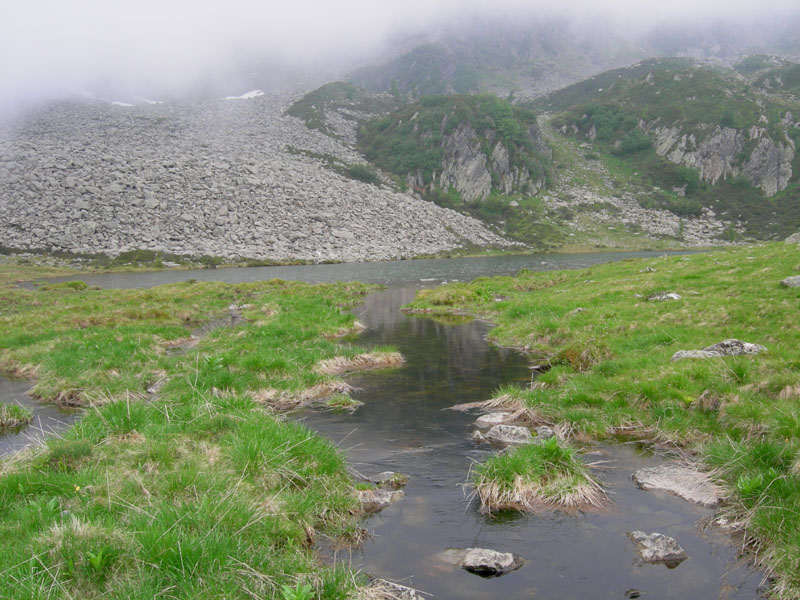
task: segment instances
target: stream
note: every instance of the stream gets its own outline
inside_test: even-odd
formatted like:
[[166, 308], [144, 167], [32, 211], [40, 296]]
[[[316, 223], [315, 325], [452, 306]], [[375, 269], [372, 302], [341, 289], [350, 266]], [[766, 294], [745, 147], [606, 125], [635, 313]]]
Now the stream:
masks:
[[[357, 339], [359, 346], [395, 345], [408, 361], [400, 368], [348, 377], [348, 382], [360, 389], [352, 396], [365, 404], [355, 411], [311, 410], [298, 414], [309, 426], [327, 436], [345, 452], [353, 469], [369, 477], [386, 470], [409, 476], [404, 498], [363, 522], [372, 534], [359, 548], [335, 552], [335, 561], [377, 577], [389, 579], [443, 599], [546, 598], [551, 599], [618, 598], [759, 599], [762, 574], [741, 560], [731, 539], [703, 523], [714, 513], [666, 493], [641, 491], [631, 482], [632, 471], [668, 460], [635, 444], [597, 444], [584, 448], [584, 458], [613, 501], [613, 508], [606, 512], [571, 515], [558, 512], [530, 515], [507, 511], [491, 517], [480, 513], [467, 482], [472, 464], [484, 461], [494, 450], [471, 440], [476, 415], [446, 409], [452, 405], [489, 399], [501, 384], [528, 384], [532, 375], [522, 354], [486, 343], [490, 324], [477, 320], [448, 325], [425, 316], [407, 316], [400, 311], [420, 287], [483, 276], [515, 273], [521, 269], [544, 270], [581, 267], [630, 257], [659, 256], [664, 253], [616, 253], [608, 255], [532, 255], [337, 265], [130, 273], [71, 277], [105, 287], [145, 287], [192, 278], [235, 282], [279, 278], [313, 282], [356, 279], [386, 284], [389, 289], [371, 294], [355, 312], [367, 329]], [[484, 579], [463, 570], [447, 561], [448, 548], [482, 547], [521, 555], [526, 561], [522, 569], [498, 578]], [[672, 536], [690, 556], [674, 569], [640, 562], [626, 532], [638, 529]], [[36, 408], [41, 430], [57, 429], [76, 417], [46, 406]], [[0, 379], [0, 400], [33, 403], [23, 399], [27, 384]], [[26, 431], [0, 435], [0, 454], [24, 446]]]

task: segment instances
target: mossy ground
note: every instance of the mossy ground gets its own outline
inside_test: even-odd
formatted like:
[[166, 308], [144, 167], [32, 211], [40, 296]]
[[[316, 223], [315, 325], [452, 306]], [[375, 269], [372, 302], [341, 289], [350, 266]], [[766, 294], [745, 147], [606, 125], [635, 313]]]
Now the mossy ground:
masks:
[[[285, 420], [252, 398], [266, 388], [295, 392], [333, 379], [313, 368], [317, 363], [340, 354], [356, 356], [363, 351], [336, 343], [332, 336], [354, 324], [347, 311], [369, 288], [361, 284], [309, 285], [277, 281], [236, 285], [190, 282], [140, 290], [99, 290], [73, 283], [30, 290], [14, 288], [7, 282], [38, 274], [30, 267], [25, 274], [5, 273], [0, 291], [0, 359], [5, 373], [37, 374], [35, 393], [46, 399], [67, 401], [88, 407], [85, 416], [61, 437], [6, 459], [0, 466], [0, 576], [3, 598], [112, 598], [229, 598], [278, 597], [283, 586], [312, 586], [316, 598], [345, 598], [356, 584], [350, 571], [323, 567], [314, 560], [313, 545], [319, 535], [343, 540], [357, 533], [357, 499], [342, 456], [332, 445], [300, 424]], [[196, 326], [226, 312], [230, 304], [238, 305], [247, 323], [213, 330], [191, 347], [176, 351]], [[147, 393], [157, 381], [161, 384], [157, 394]]]
[[[698, 458], [717, 471], [730, 493], [726, 509], [739, 519], [764, 565], [776, 575], [775, 595], [788, 598], [800, 596], [800, 348], [797, 325], [800, 291], [779, 286], [780, 279], [800, 273], [800, 253], [795, 245], [773, 244], [688, 256], [624, 261], [578, 271], [522, 273], [515, 277], [480, 278], [468, 284], [452, 284], [420, 292], [411, 308], [436, 312], [469, 311], [488, 318], [498, 325], [490, 335], [499, 343], [524, 349], [537, 362], [551, 366], [531, 388], [505, 388], [498, 392], [515, 398], [543, 422], [561, 424], [579, 438], [610, 438], [620, 435], [654, 439], [698, 452]], [[758, 355], [671, 362], [676, 350], [704, 348], [729, 337], [766, 345], [768, 352]], [[677, 292], [682, 299], [659, 302], [646, 300], [655, 292]]]

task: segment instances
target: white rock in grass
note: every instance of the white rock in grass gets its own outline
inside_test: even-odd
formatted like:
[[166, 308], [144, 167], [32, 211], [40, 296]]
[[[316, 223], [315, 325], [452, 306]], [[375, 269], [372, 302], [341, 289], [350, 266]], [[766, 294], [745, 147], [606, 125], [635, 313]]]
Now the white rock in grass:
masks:
[[716, 344], [706, 347], [701, 350], [681, 350], [675, 353], [672, 358], [673, 361], [685, 358], [709, 358], [727, 356], [752, 355], [758, 354], [767, 351], [766, 347], [761, 345], [746, 342], [736, 339], [726, 339]]
[[792, 276], [784, 279], [780, 282], [781, 286], [786, 287], [793, 288], [800, 287], [800, 276]]

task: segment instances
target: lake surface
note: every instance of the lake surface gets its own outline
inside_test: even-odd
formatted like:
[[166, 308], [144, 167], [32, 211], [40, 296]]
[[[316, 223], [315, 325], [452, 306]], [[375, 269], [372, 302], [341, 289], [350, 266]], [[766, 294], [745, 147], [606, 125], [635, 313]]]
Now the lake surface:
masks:
[[[409, 476], [405, 499], [366, 520], [365, 525], [373, 534], [360, 548], [336, 553], [335, 560], [372, 575], [393, 580], [445, 599], [544, 598], [626, 598], [638, 591], [642, 598], [714, 598], [757, 599], [762, 575], [740, 561], [729, 539], [701, 523], [714, 513], [666, 493], [639, 491], [629, 478], [635, 469], [659, 464], [667, 460], [632, 444], [600, 444], [584, 448], [585, 458], [615, 504], [608, 512], [571, 515], [555, 512], [531, 516], [508, 512], [492, 517], [480, 513], [467, 483], [471, 466], [486, 459], [494, 451], [470, 440], [475, 416], [445, 409], [455, 404], [489, 399], [501, 384], [529, 384], [531, 373], [523, 355], [487, 344], [485, 337], [491, 326], [478, 320], [451, 326], [424, 316], [405, 316], [400, 310], [419, 288], [449, 281], [532, 270], [585, 267], [597, 263], [636, 257], [658, 257], [664, 253], [617, 253], [578, 255], [535, 255], [349, 264], [115, 274], [71, 277], [105, 287], [144, 287], [189, 279], [237, 282], [279, 278], [318, 282], [355, 279], [388, 285], [389, 289], [370, 295], [355, 312], [367, 328], [356, 342], [365, 346], [392, 344], [408, 359], [401, 368], [351, 377], [347, 381], [361, 389], [353, 396], [365, 404], [354, 412], [306, 411], [298, 417], [334, 441], [346, 453], [353, 468], [367, 476], [391, 469]], [[499, 578], [483, 579], [450, 564], [444, 553], [448, 548], [484, 547], [522, 555], [527, 563], [519, 570]], [[690, 556], [673, 570], [661, 565], [640, 564], [626, 532], [638, 529], [673, 536]], [[25, 385], [4, 381], [0, 387], [3, 401], [24, 394]]]

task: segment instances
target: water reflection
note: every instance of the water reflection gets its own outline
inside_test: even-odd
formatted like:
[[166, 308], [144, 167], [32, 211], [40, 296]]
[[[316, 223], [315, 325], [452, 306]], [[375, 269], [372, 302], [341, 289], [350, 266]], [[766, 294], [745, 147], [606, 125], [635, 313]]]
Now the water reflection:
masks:
[[[486, 344], [485, 337], [490, 325], [477, 321], [451, 326], [423, 317], [403, 315], [398, 309], [413, 297], [413, 286], [372, 295], [356, 313], [368, 328], [358, 340], [361, 345], [394, 344], [408, 360], [401, 369], [355, 376], [350, 382], [362, 389], [355, 397], [365, 403], [354, 414], [309, 412], [304, 417], [309, 424], [342, 445], [355, 468], [368, 476], [388, 469], [410, 475], [405, 499], [369, 519], [366, 524], [375, 534], [360, 550], [338, 557], [371, 574], [410, 584], [439, 598], [624, 598], [626, 590], [641, 590], [647, 598], [757, 598], [761, 575], [738, 563], [735, 549], [722, 535], [705, 535], [697, 524], [712, 512], [669, 495], [638, 490], [629, 478], [636, 468], [658, 464], [665, 459], [630, 444], [602, 445], [589, 449], [596, 476], [606, 485], [616, 507], [606, 514], [567, 515], [559, 513], [531, 516], [507, 511], [489, 518], [479, 512], [466, 483], [472, 463], [486, 459], [491, 451], [470, 441], [474, 416], [445, 409], [453, 404], [487, 399], [500, 384], [529, 382], [528, 364], [519, 354]], [[445, 550], [477, 546], [517, 553], [528, 559], [523, 569], [499, 578], [483, 580], [453, 565]], [[637, 529], [660, 532], [675, 537], [691, 557], [672, 571], [660, 565], [640, 565], [626, 532]]]
[[0, 403], [11, 404], [19, 404], [25, 407], [33, 413], [33, 422], [28, 426], [16, 430], [0, 431], [0, 456], [40, 442], [50, 436], [63, 431], [78, 418], [79, 414], [76, 410], [64, 410], [50, 403], [39, 402], [31, 398], [27, 392], [31, 386], [31, 382], [8, 379], [0, 376]]

